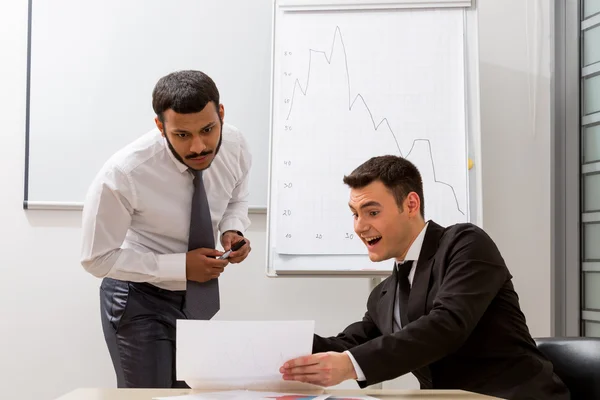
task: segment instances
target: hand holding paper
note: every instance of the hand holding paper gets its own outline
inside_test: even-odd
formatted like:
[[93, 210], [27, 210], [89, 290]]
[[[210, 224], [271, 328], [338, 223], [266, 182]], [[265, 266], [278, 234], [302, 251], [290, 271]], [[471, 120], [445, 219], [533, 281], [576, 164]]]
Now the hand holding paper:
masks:
[[287, 360], [311, 353], [314, 333], [314, 321], [219, 321], [177, 320], [176, 355], [177, 379], [185, 381], [192, 389], [207, 389], [211, 390], [236, 389], [297, 390], [317, 387], [297, 382], [286, 382], [282, 378], [279, 368]]
[[352, 363], [347, 354], [334, 352], [314, 354], [290, 360], [285, 363], [280, 369], [284, 380], [291, 380], [319, 385], [324, 387], [336, 385], [348, 379], [358, 379]]

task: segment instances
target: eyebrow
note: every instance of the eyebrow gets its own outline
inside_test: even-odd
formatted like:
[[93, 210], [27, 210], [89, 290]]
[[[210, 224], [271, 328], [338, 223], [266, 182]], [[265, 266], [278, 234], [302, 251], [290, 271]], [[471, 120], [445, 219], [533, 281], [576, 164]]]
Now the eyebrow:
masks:
[[[368, 201], [360, 206], [359, 208], [362, 209], [369, 207], [381, 207], [381, 204], [375, 201]], [[355, 208], [351, 205], [349, 204], [350, 209], [355, 210]]]
[[[200, 129], [200, 133], [201, 132], [206, 129], [214, 126], [217, 123], [214, 121], [209, 123]], [[176, 133], [191, 133], [190, 131], [183, 129], [174, 129], [173, 132]]]

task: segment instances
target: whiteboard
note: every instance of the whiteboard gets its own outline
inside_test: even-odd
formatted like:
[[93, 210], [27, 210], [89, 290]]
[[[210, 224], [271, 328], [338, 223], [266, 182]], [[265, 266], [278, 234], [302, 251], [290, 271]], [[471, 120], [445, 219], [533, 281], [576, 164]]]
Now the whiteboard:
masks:
[[460, 2], [441, 8], [414, 7], [406, 2], [369, 3], [348, 0], [326, 5], [316, 3], [311, 7], [304, 1], [281, 1], [275, 6], [271, 105], [270, 176], [269, 182], [267, 272], [271, 276], [290, 274], [328, 274], [385, 275], [391, 271], [392, 263], [373, 263], [369, 261], [366, 249], [353, 230], [353, 219], [347, 205], [349, 190], [342, 182], [342, 177], [372, 156], [390, 154], [403, 156], [416, 164], [423, 177], [426, 219], [432, 219], [444, 226], [459, 222], [478, 222], [477, 171], [469, 171], [468, 158], [478, 163], [478, 111], [475, 37], [473, 32], [474, 10]]
[[252, 210], [264, 212], [267, 202], [269, 132], [270, 122], [270, 89], [272, 0], [221, 0], [217, 1], [179, 0], [112, 0], [92, 1], [70, 0], [31, 0], [29, 25], [28, 91], [26, 157], [25, 208], [80, 208], [89, 184], [104, 162], [116, 151], [154, 127], [151, 99], [152, 89], [159, 78], [175, 70], [196, 69], [204, 71], [216, 81], [225, 109], [225, 120], [239, 129], [248, 141], [253, 160], [250, 176], [249, 204]]

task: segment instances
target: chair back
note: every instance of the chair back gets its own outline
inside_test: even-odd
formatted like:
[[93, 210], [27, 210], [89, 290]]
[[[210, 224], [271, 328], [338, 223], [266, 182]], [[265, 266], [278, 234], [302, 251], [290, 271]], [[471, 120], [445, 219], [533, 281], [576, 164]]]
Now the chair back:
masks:
[[600, 338], [572, 337], [553, 337], [551, 338], [536, 338], [535, 340], [539, 349], [553, 364], [555, 373], [564, 383], [570, 391], [572, 400], [593, 399], [600, 399]]

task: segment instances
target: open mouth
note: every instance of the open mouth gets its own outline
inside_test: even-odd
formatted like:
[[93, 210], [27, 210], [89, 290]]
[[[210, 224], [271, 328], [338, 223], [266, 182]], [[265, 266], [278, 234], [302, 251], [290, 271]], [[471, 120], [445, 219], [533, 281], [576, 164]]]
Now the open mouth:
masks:
[[382, 237], [380, 236], [374, 236], [372, 237], [368, 237], [364, 238], [367, 243], [369, 246], [373, 246], [380, 241]]

